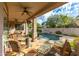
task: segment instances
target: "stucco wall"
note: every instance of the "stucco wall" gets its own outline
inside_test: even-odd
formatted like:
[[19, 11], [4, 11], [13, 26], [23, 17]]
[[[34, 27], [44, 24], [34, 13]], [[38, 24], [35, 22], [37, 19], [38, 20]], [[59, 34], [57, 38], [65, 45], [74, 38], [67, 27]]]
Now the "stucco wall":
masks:
[[0, 57], [3, 53], [1, 52], [3, 52], [2, 45], [3, 47], [2, 43], [3, 44], [2, 38], [3, 30], [3, 25], [4, 13], [2, 6], [3, 6], [1, 2], [0, 4]]
[[62, 33], [69, 34], [74, 34], [79, 35], [79, 28], [43, 28], [42, 31], [44, 33], [55, 33], [57, 31], [61, 31]]
[[2, 55], [2, 38], [3, 26], [3, 21], [0, 15], [0, 55]]

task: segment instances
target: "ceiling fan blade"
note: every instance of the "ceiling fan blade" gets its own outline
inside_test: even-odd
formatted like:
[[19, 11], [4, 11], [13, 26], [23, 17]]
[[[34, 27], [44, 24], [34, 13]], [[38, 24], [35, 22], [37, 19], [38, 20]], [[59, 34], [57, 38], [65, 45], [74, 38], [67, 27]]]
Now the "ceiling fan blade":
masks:
[[31, 16], [32, 12], [31, 11], [27, 11], [26, 14], [29, 16]]
[[38, 9], [40, 8], [38, 7], [29, 7], [29, 9], [33, 10]]
[[30, 13], [25, 13], [29, 16], [31, 16]]

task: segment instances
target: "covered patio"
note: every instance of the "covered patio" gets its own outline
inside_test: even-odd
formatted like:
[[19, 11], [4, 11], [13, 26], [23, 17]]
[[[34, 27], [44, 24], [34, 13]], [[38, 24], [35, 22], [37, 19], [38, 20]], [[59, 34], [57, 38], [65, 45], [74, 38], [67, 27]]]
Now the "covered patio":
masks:
[[[29, 56], [33, 55], [32, 56], [44, 54], [46, 54], [50, 51], [47, 49], [48, 50], [44, 51], [44, 53], [38, 53], [37, 55], [37, 51], [44, 43], [48, 43], [46, 41], [42, 41], [38, 39], [37, 34], [38, 34], [37, 31], [37, 17], [38, 17], [56, 8], [60, 6], [61, 6], [67, 2], [41, 2], [43, 3], [39, 2], [20, 2], [22, 3], [18, 2], [5, 2], [3, 3], [2, 3], [4, 14], [5, 12], [5, 16], [7, 19], [9, 29], [8, 32], [8, 38], [6, 42], [8, 46], [6, 48], [4, 43], [4, 48], [5, 46], [4, 51], [5, 55], [13, 55], [11, 56], [15, 55], [13, 56], [20, 55], [24, 55], [26, 56], [31, 55]], [[28, 24], [31, 23], [32, 25], [32, 38], [29, 38], [28, 35], [30, 28], [28, 28]], [[17, 31], [16, 28], [17, 27], [16, 24], [19, 25], [17, 24], [22, 24], [23, 26], [23, 30], [21, 31]], [[53, 45], [51, 42], [50, 46], [49, 44], [46, 45], [49, 45], [49, 46], [48, 48], [51, 48]]]

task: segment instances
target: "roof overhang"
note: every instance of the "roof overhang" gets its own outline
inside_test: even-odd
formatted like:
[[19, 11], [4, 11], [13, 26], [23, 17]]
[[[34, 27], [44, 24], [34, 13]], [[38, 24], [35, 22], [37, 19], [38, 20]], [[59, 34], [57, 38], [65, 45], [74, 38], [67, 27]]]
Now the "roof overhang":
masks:
[[[26, 20], [30, 20], [34, 18], [44, 14], [47, 13], [47, 12], [52, 10], [68, 2], [4, 2], [3, 5], [4, 3], [4, 7], [3, 7], [5, 12], [7, 16], [9, 21], [15, 21], [16, 18], [18, 22], [25, 22]], [[22, 15], [21, 16], [23, 9], [23, 7], [22, 9], [20, 5], [24, 6], [25, 7], [30, 7], [29, 11], [32, 13], [30, 13], [31, 15], [30, 16], [26, 14]]]

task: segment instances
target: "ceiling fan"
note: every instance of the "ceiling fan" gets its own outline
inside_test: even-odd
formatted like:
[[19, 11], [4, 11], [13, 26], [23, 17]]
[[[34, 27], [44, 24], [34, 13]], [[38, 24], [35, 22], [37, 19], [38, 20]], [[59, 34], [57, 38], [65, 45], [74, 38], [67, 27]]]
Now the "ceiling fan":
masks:
[[19, 2], [20, 10], [23, 10], [19, 12], [23, 12], [21, 14], [21, 16], [26, 15], [31, 16], [32, 12], [31, 9], [33, 8], [31, 7], [24, 6], [20, 3]]
[[29, 16], [31, 16], [31, 14], [32, 12], [28, 10], [28, 7], [23, 7], [23, 10], [21, 15], [23, 16], [25, 14]]

